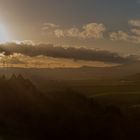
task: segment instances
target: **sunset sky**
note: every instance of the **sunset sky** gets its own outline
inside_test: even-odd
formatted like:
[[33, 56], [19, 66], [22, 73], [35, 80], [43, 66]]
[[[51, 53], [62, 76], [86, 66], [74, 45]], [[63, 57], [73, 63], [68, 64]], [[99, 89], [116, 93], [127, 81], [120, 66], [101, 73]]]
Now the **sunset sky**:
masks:
[[[0, 0], [0, 42], [2, 43], [15, 41], [15, 46], [17, 43], [24, 42], [23, 44], [30, 45], [43, 44], [51, 44], [54, 46], [78, 48], [82, 48], [91, 49], [95, 52], [104, 50], [110, 52], [110, 53], [114, 52], [123, 57], [133, 57], [139, 57], [140, 53], [140, 0]], [[73, 57], [66, 57], [62, 55], [61, 58], [68, 59], [73, 59]], [[19, 53], [16, 51], [12, 51], [12, 53]], [[78, 66], [77, 64], [74, 60], [74, 65]], [[23, 54], [20, 52], [23, 56], [28, 54]], [[98, 61], [98, 58], [93, 62]], [[6, 51], [2, 48], [3, 52]], [[39, 55], [43, 55], [41, 52]], [[50, 54], [49, 57], [53, 57]], [[92, 59], [89, 61], [93, 61]]]

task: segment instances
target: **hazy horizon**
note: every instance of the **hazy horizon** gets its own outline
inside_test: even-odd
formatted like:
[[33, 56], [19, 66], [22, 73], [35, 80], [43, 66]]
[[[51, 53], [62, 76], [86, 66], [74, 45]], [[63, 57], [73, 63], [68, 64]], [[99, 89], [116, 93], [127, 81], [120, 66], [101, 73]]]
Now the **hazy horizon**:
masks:
[[0, 0], [0, 140], [54, 140], [58, 139], [65, 140], [136, 140], [140, 139], [140, 45], [140, 0]]
[[109, 0], [106, 2], [102, 0], [93, 0], [95, 1], [87, 0], [79, 0], [75, 1], [73, 0], [65, 2], [64, 0], [57, 1], [45, 0], [6, 0], [0, 0], [0, 66], [16, 67], [55, 68], [61, 67], [62, 68], [70, 67], [74, 68], [86, 66], [93, 67], [108, 67], [130, 63], [134, 63], [139, 60], [140, 54], [140, 17], [138, 13], [140, 12], [140, 3], [138, 0], [130, 1], [120, 1], [122, 0], [114, 1]]

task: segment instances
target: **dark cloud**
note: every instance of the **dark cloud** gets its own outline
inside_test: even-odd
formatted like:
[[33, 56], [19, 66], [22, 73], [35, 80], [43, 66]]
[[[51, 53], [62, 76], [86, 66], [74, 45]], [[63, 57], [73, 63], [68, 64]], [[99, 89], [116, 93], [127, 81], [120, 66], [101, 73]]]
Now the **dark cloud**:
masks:
[[128, 56], [120, 56], [119, 54], [110, 52], [111, 51], [99, 50], [83, 48], [79, 48], [71, 47], [65, 48], [61, 46], [55, 46], [51, 44], [39, 44], [35, 45], [27, 43], [8, 43], [6, 44], [1, 44], [0, 47], [0, 52], [4, 52], [6, 56], [7, 55], [10, 55], [14, 53], [18, 53], [32, 57], [41, 55], [56, 58], [62, 58], [78, 60], [93, 61], [100, 61], [108, 63], [118, 63], [120, 64], [131, 63], [135, 61], [137, 61], [138, 58], [137, 57], [132, 55]]

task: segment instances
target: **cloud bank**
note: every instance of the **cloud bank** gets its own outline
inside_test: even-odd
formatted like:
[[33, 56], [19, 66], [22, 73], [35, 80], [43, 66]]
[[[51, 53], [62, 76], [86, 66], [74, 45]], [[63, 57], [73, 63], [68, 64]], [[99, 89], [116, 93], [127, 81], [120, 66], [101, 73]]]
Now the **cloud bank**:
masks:
[[1, 44], [0, 47], [0, 53], [6, 56], [11, 56], [14, 54], [18, 54], [27, 56], [32, 57], [36, 57], [40, 56], [56, 58], [63, 59], [70, 59], [74, 61], [81, 61], [79, 60], [86, 61], [100, 61], [106, 63], [111, 63], [122, 64], [131, 63], [135, 61], [137, 61], [138, 58], [135, 56], [131, 55], [127, 56], [123, 56], [119, 55], [119, 54], [104, 50], [89, 49], [85, 48], [80, 48], [70, 47], [66, 48], [62, 46], [55, 46], [51, 44], [35, 44], [27, 43], [27, 40], [25, 44], [25, 42], [17, 43], [11, 43]]
[[128, 22], [131, 26], [137, 27], [140, 27], [140, 20], [138, 19], [133, 20], [135, 19], [133, 19]]
[[128, 23], [131, 27], [132, 28], [128, 31], [126, 31], [128, 32], [120, 30], [115, 32], [111, 32], [109, 35], [109, 38], [114, 41], [123, 41], [131, 43], [140, 44], [140, 21], [139, 19], [135, 19], [135, 20], [133, 19], [129, 21], [128, 22]]
[[108, 28], [102, 23], [96, 23], [92, 22], [84, 25], [80, 27], [72, 26], [74, 27], [66, 28], [62, 27], [53, 23], [44, 23], [43, 28], [42, 26], [42, 31], [48, 35], [49, 36], [55, 37], [57, 38], [61, 38], [66, 39], [64, 38], [79, 39], [88, 41], [89, 39], [94, 40], [106, 40], [111, 41], [109, 40], [116, 41], [122, 41], [136, 44], [140, 44], [140, 20], [138, 19], [132, 19], [128, 21], [128, 27], [129, 27], [127, 31], [120, 30], [116, 31], [111, 31], [110, 33]]
[[50, 32], [50, 29], [54, 35], [59, 38], [62, 37], [69, 37], [73, 38], [86, 39], [100, 39], [104, 37], [104, 33], [106, 30], [106, 28], [104, 24], [98, 23], [90, 23], [82, 26], [81, 28], [75, 27], [68, 28], [64, 29], [62, 28], [58, 25], [56, 25], [52, 23], [45, 23], [42, 28], [42, 30], [46, 32], [46, 33], [49, 32]]

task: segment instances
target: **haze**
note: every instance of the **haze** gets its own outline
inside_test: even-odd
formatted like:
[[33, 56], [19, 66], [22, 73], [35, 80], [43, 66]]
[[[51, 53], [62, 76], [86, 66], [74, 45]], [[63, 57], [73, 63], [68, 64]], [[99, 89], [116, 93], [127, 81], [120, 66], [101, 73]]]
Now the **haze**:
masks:
[[[52, 44], [52, 46], [67, 48], [71, 47], [74, 48], [85, 48], [89, 50], [91, 49], [98, 53], [100, 51], [108, 51], [108, 53], [117, 53], [117, 55], [124, 58], [132, 56], [139, 60], [140, 50], [139, 46], [140, 42], [140, 15], [138, 14], [140, 11], [140, 4], [138, 0], [130, 1], [132, 0], [126, 0], [122, 1], [120, 0], [116, 1], [106, 0], [108, 1], [98, 0], [76, 0], [78, 1], [70, 0], [67, 1], [63, 0], [35, 0], [0, 0], [0, 39], [1, 43], [13, 42], [16, 44], [22, 44], [23, 42], [30, 47], [29, 44], [31, 45], [38, 46], [38, 44]], [[87, 58], [85, 62], [74, 63], [73, 58], [65, 58], [73, 63], [68, 65], [58, 57], [58, 61], [59, 65], [55, 65], [52, 67], [61, 67], [67, 65], [66, 67], [95, 66], [103, 67], [104, 66], [112, 66], [120, 64], [120, 62], [114, 62], [110, 64], [111, 59], [107, 61], [99, 58], [91, 61], [87, 63]], [[18, 53], [18, 55], [25, 55], [24, 57], [26, 58], [30, 57], [22, 52], [19, 53], [16, 49], [13, 53]], [[31, 58], [39, 64], [39, 60], [35, 58]], [[42, 64], [41, 67], [49, 67], [45, 65], [47, 64]], [[47, 58], [46, 62], [50, 63], [50, 59]], [[16, 55], [16, 59], [19, 61], [20, 58]], [[44, 56], [44, 54], [40, 53], [38, 55]], [[2, 50], [1, 53], [5, 53], [5, 50]], [[59, 60], [60, 61], [65, 64], [60, 64]], [[19, 67], [22, 65], [19, 63], [19, 66], [15, 67]], [[61, 58], [65, 59], [64, 55]], [[50, 55], [49, 55], [49, 57], [55, 57]], [[15, 57], [15, 55], [11, 57]]]

